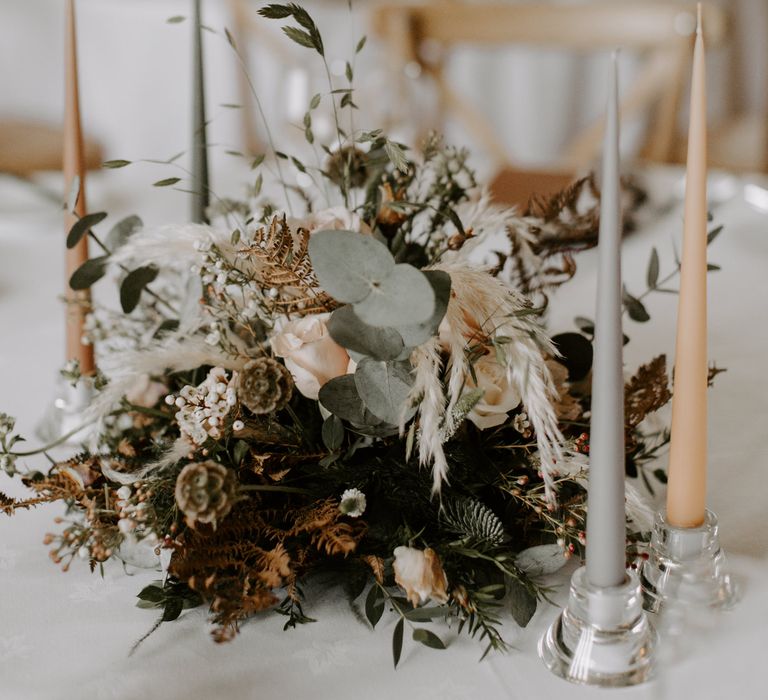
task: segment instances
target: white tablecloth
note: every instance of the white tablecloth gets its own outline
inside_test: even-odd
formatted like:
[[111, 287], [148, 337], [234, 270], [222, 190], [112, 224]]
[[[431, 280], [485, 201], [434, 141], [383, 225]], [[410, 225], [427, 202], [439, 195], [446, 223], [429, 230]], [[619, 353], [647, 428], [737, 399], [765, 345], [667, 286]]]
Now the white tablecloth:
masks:
[[[76, 563], [66, 575], [48, 560], [42, 538], [53, 526], [54, 508], [45, 508], [0, 519], [0, 699], [5, 700], [59, 699], [173, 700], [246, 699], [435, 699], [674, 698], [720, 699], [734, 695], [752, 700], [768, 698], [762, 669], [768, 613], [768, 553], [766, 549], [766, 405], [768, 386], [765, 377], [768, 286], [768, 217], [746, 204], [740, 185], [737, 196], [716, 208], [716, 217], [727, 229], [711, 248], [711, 260], [723, 266], [710, 280], [710, 356], [727, 370], [710, 393], [711, 466], [710, 505], [720, 515], [723, 542], [745, 594], [735, 611], [698, 623], [677, 661], [661, 665], [659, 680], [646, 686], [606, 692], [569, 685], [550, 675], [536, 656], [537, 640], [558, 611], [543, 605], [527, 629], [519, 631], [509, 617], [503, 630], [515, 649], [477, 663], [482, 647], [452, 630], [439, 630], [451, 647], [435, 652], [407, 640], [399, 670], [392, 669], [390, 641], [394, 620], [385, 616], [376, 633], [359, 623], [337, 592], [320, 593], [305, 609], [317, 622], [283, 633], [284, 618], [266, 613], [246, 625], [234, 643], [217, 646], [210, 640], [203, 610], [187, 612], [178, 621], [164, 625], [130, 658], [130, 645], [153, 624], [155, 612], [135, 609], [135, 593], [158, 574], [143, 570], [126, 577], [118, 564], [107, 566], [104, 580]], [[0, 409], [18, 416], [20, 430], [29, 437], [51, 394], [62, 350], [62, 310], [54, 299], [63, 285], [60, 211], [7, 181], [0, 183]], [[186, 203], [182, 195], [135, 184], [129, 171], [118, 171], [90, 180], [91, 210], [107, 209], [116, 216], [129, 213], [137, 200], [148, 224], [184, 218]], [[624, 277], [630, 291], [641, 292], [651, 245], [659, 247], [663, 267], [672, 263], [671, 238], [679, 234], [681, 214], [679, 204], [625, 242]], [[647, 298], [652, 321], [644, 325], [628, 322], [627, 369], [672, 348], [676, 297], [659, 294]], [[575, 314], [592, 315], [594, 294], [594, 254], [580, 256], [580, 274], [553, 303], [552, 331], [571, 330]], [[19, 495], [19, 488], [2, 477], [0, 487]], [[670, 193], [668, 174], [657, 189]], [[557, 579], [562, 597], [565, 574]]]

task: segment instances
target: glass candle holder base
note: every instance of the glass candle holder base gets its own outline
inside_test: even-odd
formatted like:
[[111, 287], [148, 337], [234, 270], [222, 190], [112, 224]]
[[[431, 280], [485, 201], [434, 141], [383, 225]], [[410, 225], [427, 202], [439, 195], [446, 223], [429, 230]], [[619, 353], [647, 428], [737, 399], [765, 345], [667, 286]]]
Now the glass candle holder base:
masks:
[[719, 609], [731, 608], [738, 599], [738, 590], [729, 573], [725, 556], [720, 546], [717, 516], [708, 509], [703, 525], [695, 528], [681, 528], [670, 525], [667, 521], [664, 513], [658, 513], [655, 520], [648, 558], [641, 567], [641, 583], [643, 588], [644, 606], [649, 612], [660, 613], [665, 606], [672, 604], [680, 606], [694, 605]]
[[38, 437], [48, 443], [56, 442], [63, 445], [73, 445], [83, 443], [92, 432], [92, 426], [87, 425], [85, 414], [91, 402], [94, 392], [93, 380], [88, 377], [81, 377], [74, 386], [69, 382], [61, 380], [57, 385], [54, 401], [35, 430]]
[[539, 655], [551, 672], [573, 683], [607, 687], [618, 687], [635, 685], [647, 681], [653, 673], [656, 635], [642, 607], [642, 594], [637, 574], [629, 573], [624, 584], [614, 587], [596, 587], [587, 580], [585, 567], [581, 567], [572, 576], [567, 606], [539, 642]]

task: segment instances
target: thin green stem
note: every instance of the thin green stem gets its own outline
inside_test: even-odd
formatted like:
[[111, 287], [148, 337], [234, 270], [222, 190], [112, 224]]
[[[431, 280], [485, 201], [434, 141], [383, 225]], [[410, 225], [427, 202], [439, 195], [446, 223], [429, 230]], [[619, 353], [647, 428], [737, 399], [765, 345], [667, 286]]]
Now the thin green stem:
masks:
[[[331, 100], [337, 134], [339, 151], [340, 155], [343, 147], [343, 139], [340, 121], [337, 109], [336, 101], [333, 92], [334, 88], [332, 78], [326, 57], [323, 54], [322, 58], [329, 87], [329, 96]], [[344, 200], [345, 207], [349, 208], [349, 174], [348, 169], [343, 173], [343, 177], [341, 189]]]
[[309, 490], [297, 487], [274, 485], [245, 485], [240, 487], [240, 491], [272, 492], [293, 493], [307, 495], [312, 494]]

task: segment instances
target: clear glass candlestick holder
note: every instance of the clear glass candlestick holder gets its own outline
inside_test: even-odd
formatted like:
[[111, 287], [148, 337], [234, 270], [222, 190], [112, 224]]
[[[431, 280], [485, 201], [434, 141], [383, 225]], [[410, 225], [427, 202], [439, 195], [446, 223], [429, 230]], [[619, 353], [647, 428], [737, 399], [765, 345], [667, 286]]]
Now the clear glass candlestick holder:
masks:
[[57, 382], [54, 399], [36, 429], [37, 436], [46, 442], [67, 445], [82, 444], [92, 434], [93, 426], [88, 424], [86, 417], [86, 412], [94, 396], [94, 386], [93, 379], [89, 377], [80, 377], [75, 385], [68, 381], [61, 379]]
[[720, 546], [717, 516], [708, 509], [703, 525], [693, 528], [682, 528], [669, 525], [663, 512], [657, 512], [648, 557], [641, 567], [641, 578], [645, 609], [658, 614], [667, 606], [695, 606], [722, 609], [731, 608], [738, 599], [738, 590], [728, 570], [726, 558]]
[[611, 587], [596, 587], [587, 580], [585, 567], [581, 567], [572, 575], [568, 604], [539, 642], [539, 654], [550, 671], [570, 682], [605, 687], [631, 686], [647, 681], [653, 673], [656, 635], [642, 607], [642, 593], [637, 575], [631, 571], [622, 585]]

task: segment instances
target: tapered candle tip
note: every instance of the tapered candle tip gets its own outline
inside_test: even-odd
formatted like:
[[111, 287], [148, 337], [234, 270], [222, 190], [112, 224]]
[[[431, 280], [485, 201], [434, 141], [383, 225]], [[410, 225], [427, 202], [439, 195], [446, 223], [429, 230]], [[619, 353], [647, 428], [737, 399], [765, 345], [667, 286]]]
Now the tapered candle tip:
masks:
[[698, 1], [697, 6], [697, 19], [696, 32], [699, 36], [702, 32], [702, 3]]

